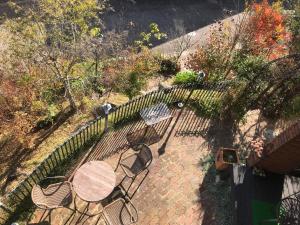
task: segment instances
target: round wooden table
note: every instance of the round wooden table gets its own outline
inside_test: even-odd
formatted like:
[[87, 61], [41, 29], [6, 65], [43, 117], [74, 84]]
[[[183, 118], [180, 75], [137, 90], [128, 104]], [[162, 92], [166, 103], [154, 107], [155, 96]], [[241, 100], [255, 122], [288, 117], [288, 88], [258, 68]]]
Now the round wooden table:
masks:
[[115, 187], [116, 179], [116, 175], [114, 171], [110, 165], [103, 161], [91, 161], [82, 165], [76, 172], [73, 179], [73, 188], [77, 195], [82, 199], [88, 202], [98, 202], [102, 200], [108, 196], [112, 192]]

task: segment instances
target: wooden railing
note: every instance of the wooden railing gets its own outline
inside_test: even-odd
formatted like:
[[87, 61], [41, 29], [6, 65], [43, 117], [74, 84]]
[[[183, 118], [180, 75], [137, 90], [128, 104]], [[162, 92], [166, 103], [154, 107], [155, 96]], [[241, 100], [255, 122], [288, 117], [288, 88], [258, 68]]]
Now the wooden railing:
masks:
[[[70, 137], [62, 144], [57, 147], [22, 181], [9, 193], [3, 199], [3, 203], [8, 207], [0, 206], [0, 225], [1, 223], [1, 214], [3, 221], [12, 213], [20, 203], [30, 195], [32, 187], [50, 174], [53, 174], [59, 168], [65, 165], [69, 161], [77, 157], [79, 153], [88, 149], [94, 142], [99, 140], [104, 132], [105, 118], [99, 117], [92, 121], [91, 121]], [[194, 100], [207, 99], [211, 102], [210, 98], [221, 97], [227, 85], [224, 82], [219, 84], [185, 85], [179, 86], [175, 86], [171, 88], [157, 90], [138, 97], [126, 103], [119, 106], [110, 113], [108, 117], [109, 123], [109, 127], [120, 126], [121, 123], [130, 119], [137, 115], [140, 110], [149, 106], [162, 102], [170, 105], [176, 102], [182, 101], [186, 101], [188, 97]], [[115, 153], [113, 148], [108, 154], [105, 154], [105, 157]]]

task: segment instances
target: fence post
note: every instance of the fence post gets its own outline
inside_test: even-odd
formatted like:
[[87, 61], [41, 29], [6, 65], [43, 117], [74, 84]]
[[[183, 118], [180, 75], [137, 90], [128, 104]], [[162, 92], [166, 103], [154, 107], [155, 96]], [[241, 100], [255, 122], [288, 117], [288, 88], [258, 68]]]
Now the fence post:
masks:
[[103, 111], [104, 109], [105, 117], [105, 126], [104, 131], [107, 132], [108, 128], [108, 118], [109, 112], [112, 108], [112, 106], [110, 104], [106, 103], [103, 105], [102, 106]]

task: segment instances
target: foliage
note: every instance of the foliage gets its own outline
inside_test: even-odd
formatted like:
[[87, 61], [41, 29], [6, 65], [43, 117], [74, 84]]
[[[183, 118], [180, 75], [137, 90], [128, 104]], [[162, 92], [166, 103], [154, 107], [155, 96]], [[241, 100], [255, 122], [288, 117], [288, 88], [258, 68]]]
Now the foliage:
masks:
[[92, 103], [94, 102], [89, 98], [90, 97], [84, 96], [81, 101], [80, 110], [84, 112], [87, 111], [91, 111], [95, 106], [96, 105]]
[[[131, 98], [139, 94], [140, 90], [145, 86], [147, 78], [154, 76], [158, 73], [160, 69], [160, 65], [157, 59], [151, 52], [148, 48], [143, 48], [139, 54], [136, 54], [134, 50], [127, 50], [126, 57], [121, 57], [113, 59], [105, 64], [103, 68], [103, 83], [105, 86], [105, 88], [112, 87], [114, 91], [120, 92], [126, 94], [130, 98]], [[134, 90], [130, 91], [132, 85]]]
[[179, 70], [180, 69], [177, 63], [177, 62], [176, 58], [170, 57], [164, 58], [166, 57], [159, 57], [158, 59], [160, 63], [160, 68], [159, 73], [165, 76], [168, 76], [176, 74]]
[[190, 54], [185, 65], [187, 68], [193, 71], [199, 71], [203, 70], [208, 76], [208, 80], [222, 80], [226, 78], [229, 65], [228, 63], [230, 60], [232, 52], [234, 49], [237, 41], [233, 34], [238, 30], [232, 21], [226, 21], [224, 22], [220, 22], [210, 28], [209, 38], [208, 36], [207, 42], [204, 46], [200, 46], [196, 49], [195, 53]]
[[263, 0], [262, 2], [258, 3], [253, 3], [248, 10], [250, 10], [250, 15], [249, 19], [247, 23], [247, 29], [245, 30], [251, 38], [246, 41], [251, 42], [251, 50], [254, 54], [259, 55], [265, 55], [270, 61], [288, 54], [288, 44], [290, 40], [290, 34], [286, 27], [286, 19], [283, 13], [283, 8], [281, 2], [277, 1], [271, 5], [267, 0]]
[[37, 78], [39, 83], [49, 86], [63, 86], [64, 90], [64, 95], [69, 102], [72, 109], [76, 109], [75, 100], [73, 94], [74, 83], [79, 81], [83, 84], [85, 75], [82, 71], [82, 63], [93, 56], [93, 52], [89, 51], [91, 49], [87, 47], [100, 38], [100, 20], [97, 15], [105, 8], [105, 1], [87, 0], [82, 1], [76, 0], [41, 0], [32, 5], [29, 9], [15, 7], [20, 16], [6, 21], [6, 27], [13, 35], [14, 44], [10, 46], [17, 57], [21, 60], [28, 60], [21, 66], [30, 67], [34, 70], [41, 68], [43, 72], [39, 73]]
[[0, 27], [0, 127], [3, 135], [12, 135], [20, 142], [24, 148], [32, 148], [34, 143], [33, 139], [38, 137], [30, 131], [37, 126], [37, 121], [52, 121], [57, 112], [66, 107], [65, 100], [69, 100], [71, 108], [76, 108], [75, 101], [81, 98], [89, 84], [91, 74], [90, 69], [93, 64], [94, 56], [93, 49], [87, 47], [100, 40], [101, 29], [99, 15], [105, 8], [105, 1], [87, 0], [81, 1], [75, 0], [41, 0], [23, 8], [13, 2], [9, 3], [15, 10], [15, 16], [4, 21]]
[[191, 103], [191, 105], [194, 109], [195, 107], [196, 112], [200, 117], [213, 118], [218, 118], [220, 114], [221, 104], [221, 103], [220, 99], [209, 99], [203, 98], [198, 101], [195, 101]]
[[291, 39], [291, 51], [295, 53], [300, 52], [300, 1], [296, 1], [294, 4], [294, 14], [291, 15], [290, 18], [288, 25], [289, 23], [289, 28], [291, 32], [292, 36]]
[[199, 46], [194, 53], [190, 54], [186, 63], [186, 67], [194, 71], [198, 71], [203, 70], [208, 76], [208, 80], [216, 80], [233, 79], [235, 76], [235, 72], [232, 67], [232, 65], [234, 58], [237, 54], [254, 55], [264, 57], [268, 60], [272, 60], [288, 54], [288, 47], [290, 39], [290, 34], [286, 26], [286, 19], [282, 11], [282, 6], [277, 2], [272, 5], [265, 0], [260, 3], [254, 3], [250, 4], [244, 14], [239, 16], [236, 20], [226, 20], [211, 27], [208, 38], [204, 46]]
[[[271, 4], [266, 0], [264, 0], [258, 3], [253, 2], [248, 6], [244, 14], [239, 17], [235, 20], [221, 22], [211, 28], [209, 37], [206, 45], [197, 48], [196, 52], [189, 55], [186, 65], [186, 67], [195, 71], [203, 70], [208, 76], [208, 81], [225, 80], [229, 80], [231, 85], [223, 101], [222, 114], [222, 118], [232, 117], [238, 121], [242, 119], [245, 113], [250, 109], [254, 109], [258, 108], [271, 117], [281, 114], [282, 110], [292, 95], [292, 91], [297, 92], [298, 88], [298, 82], [295, 74], [294, 78], [284, 79], [285, 76], [292, 77], [292, 73], [297, 71], [297, 57], [294, 59], [284, 59], [272, 62], [273, 60], [282, 58], [290, 53], [291, 33], [287, 26], [287, 21], [288, 17], [283, 12], [283, 8], [280, 0]], [[284, 67], [283, 64], [290, 65]]]
[[214, 156], [212, 153], [207, 154], [204, 158], [201, 158], [199, 163], [203, 172], [207, 172], [213, 165], [215, 161]]
[[239, 80], [248, 81], [252, 81], [252, 80], [257, 74], [257, 73], [261, 72], [266, 62], [263, 56], [248, 55], [240, 54], [239, 53], [234, 56], [232, 64], [232, 67], [235, 72], [235, 77]]
[[155, 40], [159, 40], [166, 39], [167, 37], [167, 35], [165, 33], [161, 32], [157, 24], [155, 23], [151, 23], [149, 26], [150, 31], [148, 33], [144, 32], [140, 33], [140, 39], [135, 41], [135, 45], [140, 49], [144, 48], [145, 47], [151, 47], [153, 46], [152, 42]]
[[290, 118], [299, 117], [300, 115], [300, 96], [298, 96], [300, 95], [296, 96], [292, 99], [293, 100], [289, 102], [286, 108], [284, 108], [284, 117], [286, 118]]
[[185, 84], [192, 83], [196, 82], [197, 78], [197, 73], [196, 73], [193, 71], [181, 71], [183, 72], [178, 72], [175, 77], [174, 83], [177, 84]]
[[139, 94], [142, 88], [145, 84], [145, 80], [139, 76], [142, 76], [140, 75], [136, 72], [132, 72], [128, 74], [128, 79], [129, 85], [126, 85], [124, 89], [124, 93], [131, 99], [135, 96]]
[[266, 61], [265, 63], [264, 57], [260, 56], [237, 54], [233, 60], [232, 66], [234, 70], [236, 75], [235, 79], [231, 83], [231, 85], [223, 101], [222, 112], [223, 116], [230, 114], [235, 120], [240, 121], [249, 109], [250, 105], [257, 97], [260, 92], [266, 84], [266, 76], [263, 75], [267, 72], [263, 71]]

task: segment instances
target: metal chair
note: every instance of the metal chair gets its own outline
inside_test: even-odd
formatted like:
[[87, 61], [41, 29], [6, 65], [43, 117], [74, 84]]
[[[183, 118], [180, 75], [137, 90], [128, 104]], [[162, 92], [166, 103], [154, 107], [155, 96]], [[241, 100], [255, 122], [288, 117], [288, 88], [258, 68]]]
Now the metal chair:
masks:
[[123, 198], [119, 198], [111, 203], [104, 207], [103, 212], [104, 218], [106, 223], [110, 225], [127, 225], [135, 223], [138, 221], [138, 213], [136, 209], [129, 199], [128, 201], [127, 199], [127, 204], [126, 202]]
[[[71, 203], [73, 199], [72, 192], [72, 187], [70, 182], [66, 181], [59, 182], [53, 183], [51, 185], [51, 181], [54, 181], [58, 179], [65, 179], [65, 177], [61, 176], [57, 176], [55, 177], [48, 177], [41, 181], [41, 183], [46, 183], [46, 186], [42, 185], [34, 185], [31, 193], [31, 197], [34, 204], [39, 208], [48, 211], [49, 220], [51, 221], [51, 210], [64, 207], [68, 208], [67, 206]], [[43, 214], [40, 220], [42, 220], [42, 219], [44, 215]]]
[[281, 200], [277, 207], [277, 213], [276, 211], [277, 218], [275, 219], [269, 219], [261, 221], [260, 224], [263, 225], [273, 224], [277, 223], [281, 225], [300, 225], [300, 203], [299, 199], [295, 198], [288, 197]]
[[279, 206], [277, 217], [278, 215], [278, 223], [281, 225], [300, 225], [300, 201], [296, 198], [286, 198], [281, 201], [280, 208]]
[[[146, 171], [146, 174], [133, 193], [130, 198], [132, 198], [148, 174], [149, 172], [148, 166], [149, 167], [152, 161], [153, 157], [151, 151], [151, 150], [148, 146], [144, 144], [139, 144], [141, 145], [136, 146], [135, 150], [136, 152], [127, 156], [123, 158], [123, 155], [121, 154], [118, 164], [115, 170], [116, 171], [120, 165], [126, 176], [125, 175], [119, 185], [125, 192], [125, 193], [129, 198], [128, 192], [138, 175], [145, 171]], [[122, 185], [123, 181], [127, 178], [131, 179], [131, 182], [129, 186], [126, 191], [126, 188]]]

